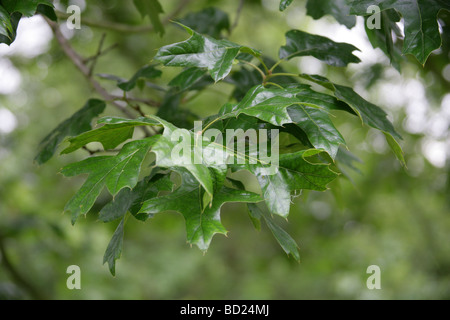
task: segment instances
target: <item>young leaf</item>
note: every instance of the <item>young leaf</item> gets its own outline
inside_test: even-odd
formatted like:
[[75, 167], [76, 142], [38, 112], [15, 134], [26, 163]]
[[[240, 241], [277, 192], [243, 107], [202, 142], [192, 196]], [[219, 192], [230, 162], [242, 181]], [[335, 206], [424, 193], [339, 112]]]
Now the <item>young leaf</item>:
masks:
[[120, 223], [115, 231], [111, 240], [105, 252], [103, 260], [103, 264], [108, 263], [109, 269], [112, 275], [115, 276], [115, 270], [116, 260], [120, 259], [123, 247], [124, 227], [125, 217]]
[[106, 107], [105, 101], [90, 99], [85, 105], [85, 106], [63, 122], [41, 141], [39, 148], [39, 151], [35, 159], [38, 164], [42, 164], [48, 161], [54, 154], [58, 146], [66, 137], [78, 135], [91, 129], [91, 120], [103, 112]]
[[147, 177], [138, 183], [133, 190], [126, 188], [121, 190], [114, 199], [101, 210], [99, 216], [100, 221], [107, 223], [124, 217], [128, 211], [135, 216], [139, 211], [145, 201], [157, 197], [160, 191], [172, 191], [173, 185], [168, 175], [157, 174]]
[[351, 53], [359, 49], [352, 45], [345, 43], [337, 43], [325, 37], [314, 35], [298, 30], [292, 30], [286, 33], [286, 45], [281, 48], [279, 54], [280, 59], [290, 59], [301, 56], [312, 56], [332, 66], [343, 67], [347, 66], [350, 63], [359, 63], [360, 59]]
[[159, 14], [164, 13], [163, 9], [161, 5], [158, 0], [133, 0], [136, 7], [141, 14], [144, 19], [148, 15], [153, 26], [155, 31], [161, 36], [163, 36], [165, 32], [164, 27], [160, 19]]
[[151, 147], [156, 141], [158, 137], [151, 137], [143, 140], [132, 141], [124, 146], [118, 155], [114, 156], [106, 156], [92, 157], [77, 163], [70, 164], [63, 168], [61, 172], [65, 176], [70, 177], [82, 174], [89, 174], [87, 180], [71, 200], [67, 204], [64, 211], [72, 213], [72, 223], [74, 224], [80, 215], [85, 215], [91, 209], [106, 184], [110, 193], [114, 196], [124, 188], [134, 188], [137, 183], [142, 163], [144, 159]]
[[215, 82], [222, 80], [230, 73], [235, 59], [240, 52], [250, 53], [255, 56], [259, 56], [259, 53], [250, 48], [233, 43], [227, 40], [217, 40], [200, 34], [188, 27], [182, 25], [191, 36], [188, 40], [170, 45], [160, 48], [154, 60], [161, 62], [167, 66], [206, 68]]
[[184, 216], [186, 223], [187, 235], [187, 239], [190, 244], [197, 245], [201, 250], [206, 251], [210, 244], [212, 239], [215, 234], [222, 234], [226, 235], [227, 231], [220, 221], [220, 211], [222, 206], [228, 202], [254, 203], [262, 201], [260, 195], [249, 192], [232, 189], [223, 186], [215, 195], [211, 205], [205, 205], [201, 202], [203, 197], [199, 183], [187, 170], [176, 170], [182, 176], [182, 184], [176, 191], [169, 195], [148, 200], [143, 205], [137, 216], [138, 219], [145, 220], [158, 213], [169, 211], [175, 211], [180, 213]]
[[230, 31], [230, 21], [227, 13], [215, 7], [208, 7], [198, 12], [194, 12], [189, 14], [179, 21], [184, 25], [192, 29], [197, 31], [198, 33], [208, 35], [214, 38], [220, 38], [223, 30]]
[[286, 10], [288, 6], [290, 6], [293, 1], [294, 0], [281, 0], [280, 3], [279, 9], [280, 11], [284, 11]]
[[441, 0], [429, 0], [425, 1], [421, 0], [362, 0], [360, 1], [353, 1], [351, 7], [351, 14], [366, 16], [370, 15], [367, 11], [368, 7], [372, 5], [378, 6], [382, 11], [390, 9], [395, 9], [401, 14], [405, 22], [405, 37], [403, 49], [403, 53], [413, 55], [423, 66], [432, 52], [441, 47], [442, 41], [439, 30], [439, 26], [437, 20], [438, 13], [442, 10], [446, 10], [450, 11], [450, 2]]
[[328, 14], [333, 16], [340, 24], [345, 25], [349, 29], [353, 28], [356, 24], [356, 17], [350, 15], [350, 11], [349, 0], [308, 0], [306, 8], [307, 8], [307, 14], [313, 18], [317, 20]]
[[318, 164], [308, 161], [307, 158], [316, 155], [322, 151], [313, 149], [290, 154], [281, 154], [280, 158], [278, 170], [275, 174], [267, 175], [267, 170], [260, 164], [233, 165], [235, 170], [248, 170], [256, 176], [261, 187], [266, 204], [271, 213], [286, 217], [289, 215], [291, 200], [291, 193], [297, 190], [303, 189], [321, 191], [327, 190], [327, 184], [334, 180], [338, 174], [330, 170], [329, 165], [325, 164]]

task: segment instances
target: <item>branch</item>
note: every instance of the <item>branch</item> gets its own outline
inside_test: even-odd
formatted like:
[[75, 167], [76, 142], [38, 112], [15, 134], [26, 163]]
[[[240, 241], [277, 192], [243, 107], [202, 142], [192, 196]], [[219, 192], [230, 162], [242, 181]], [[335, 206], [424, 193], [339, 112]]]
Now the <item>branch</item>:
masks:
[[33, 299], [38, 300], [45, 300], [45, 298], [29, 281], [24, 278], [11, 262], [8, 254], [2, 237], [0, 235], [0, 245], [1, 263], [9, 273], [14, 281], [21, 287], [28, 292]]
[[233, 24], [230, 29], [229, 33], [231, 34], [234, 29], [238, 26], [241, 15], [244, 5], [245, 0], [240, 0], [238, 8], [236, 12], [236, 15], [235, 20]]
[[86, 64], [81, 56], [72, 48], [67, 40], [63, 35], [60, 30], [58, 25], [52, 21], [46, 18], [47, 22], [51, 28], [57, 40], [65, 54], [85, 77], [90, 83], [96, 92], [104, 98], [104, 100], [108, 101], [126, 115], [130, 118], [134, 118], [134, 115], [125, 107], [115, 101], [113, 96], [112, 96], [92, 77], [90, 68]]
[[[135, 26], [108, 21], [94, 20], [83, 18], [82, 21], [83, 25], [95, 28], [106, 29], [118, 32], [125, 33], [142, 33], [153, 32], [155, 28], [151, 25], [145, 26]], [[165, 25], [178, 16], [191, 0], [184, 0], [179, 2], [181, 3], [161, 22]], [[67, 19], [72, 15], [62, 12], [56, 12], [58, 19]]]
[[124, 96], [120, 96], [112, 95], [113, 99], [117, 101], [123, 101], [127, 103], [134, 102], [142, 103], [147, 105], [148, 106], [156, 108], [160, 107], [161, 103], [153, 100], [151, 99], [147, 99]]

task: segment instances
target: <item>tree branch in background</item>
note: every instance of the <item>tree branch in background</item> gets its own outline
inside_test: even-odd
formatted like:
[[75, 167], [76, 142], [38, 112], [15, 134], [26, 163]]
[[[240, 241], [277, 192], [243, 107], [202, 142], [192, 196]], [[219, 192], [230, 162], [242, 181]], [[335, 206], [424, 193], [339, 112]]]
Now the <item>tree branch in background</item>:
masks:
[[58, 25], [52, 21], [46, 18], [47, 22], [51, 28], [59, 44], [66, 55], [90, 83], [97, 93], [103, 97], [103, 99], [109, 102], [130, 118], [134, 118], [134, 115], [125, 107], [115, 101], [113, 96], [108, 93], [96, 80], [92, 77], [90, 68], [86, 64], [84, 59], [72, 48], [67, 40], [63, 35], [60, 30]]
[[22, 275], [15, 267], [10, 260], [4, 243], [4, 239], [0, 236], [0, 254], [1, 256], [0, 265], [3, 265], [10, 275], [15, 283], [27, 292], [30, 296], [32, 298], [36, 300], [45, 300], [45, 296], [41, 293], [26, 279]]
[[[155, 28], [151, 25], [143, 26], [135, 26], [108, 21], [94, 20], [83, 18], [82, 23], [87, 26], [95, 28], [106, 29], [113, 31], [124, 33], [142, 33], [153, 32]], [[182, 0], [176, 8], [162, 21], [163, 25], [167, 24], [181, 13], [191, 0]], [[68, 19], [71, 15], [66, 13], [60, 12], [56, 12], [58, 19]]]
[[237, 26], [238, 26], [242, 11], [244, 6], [245, 0], [240, 0], [237, 11], [236, 10], [236, 15], [235, 20], [233, 24], [230, 29], [230, 33], [229, 31], [230, 35]]

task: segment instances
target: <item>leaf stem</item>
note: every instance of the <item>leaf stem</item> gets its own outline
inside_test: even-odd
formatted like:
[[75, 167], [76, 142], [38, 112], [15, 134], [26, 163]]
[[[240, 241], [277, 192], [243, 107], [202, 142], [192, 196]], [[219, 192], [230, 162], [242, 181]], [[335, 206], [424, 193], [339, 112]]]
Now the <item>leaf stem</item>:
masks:
[[262, 60], [261, 56], [258, 56], [257, 58], [260, 62], [261, 64], [264, 68], [266, 72], [266, 75], [270, 75], [272, 72], [273, 71], [269, 70], [263, 59]]
[[280, 85], [272, 82], [265, 82], [265, 85], [263, 86], [270, 85], [275, 86], [281, 89], [285, 89]]
[[256, 70], [260, 73], [263, 79], [264, 82], [266, 79], [266, 73], [265, 75], [264, 71], [254, 64], [250, 62], [243, 60], [238, 60], [241, 62], [250, 66]]
[[268, 80], [275, 77], [283, 76], [294, 77], [298, 77], [298, 74], [290, 73], [274, 73], [272, 74], [271, 74], [267, 76], [267, 80]]

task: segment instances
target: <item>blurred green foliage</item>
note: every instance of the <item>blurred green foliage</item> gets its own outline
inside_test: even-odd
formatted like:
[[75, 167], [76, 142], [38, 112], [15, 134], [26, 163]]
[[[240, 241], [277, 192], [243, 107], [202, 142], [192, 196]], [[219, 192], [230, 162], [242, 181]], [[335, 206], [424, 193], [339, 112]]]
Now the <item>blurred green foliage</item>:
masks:
[[[424, 152], [434, 133], [426, 130], [412, 130], [408, 124], [410, 106], [404, 90], [385, 91], [401, 82], [417, 81], [426, 93], [425, 117], [450, 109], [443, 101], [450, 85], [442, 70], [449, 65], [448, 43], [430, 59], [424, 69], [411, 58], [403, 64], [401, 77], [379, 50], [377, 59], [345, 69], [320, 65], [323, 74], [342, 84], [353, 84], [364, 95], [383, 107], [391, 115], [404, 139], [403, 143], [408, 169], [403, 169], [379, 136], [350, 117], [337, 125], [344, 133], [350, 148], [364, 163], [356, 164], [361, 174], [349, 170], [350, 179], [340, 179], [331, 186], [334, 192], [319, 193], [311, 192], [297, 197], [288, 222], [280, 221], [301, 246], [301, 264], [287, 257], [266, 228], [259, 232], [254, 230], [243, 205], [225, 205], [223, 212], [223, 224], [230, 230], [229, 237], [218, 236], [206, 255], [186, 245], [184, 223], [181, 215], [169, 214], [159, 215], [144, 224], [130, 218], [125, 229], [124, 251], [113, 278], [102, 262], [103, 254], [116, 226], [98, 222], [98, 213], [108, 196], [104, 195], [88, 216], [72, 228], [69, 216], [61, 215], [65, 204], [79, 187], [84, 179], [66, 179], [57, 173], [63, 165], [86, 157], [82, 150], [71, 156], [56, 157], [40, 168], [33, 163], [39, 142], [49, 131], [84, 105], [89, 98], [96, 97], [83, 77], [63, 54], [56, 41], [52, 41], [47, 51], [33, 58], [13, 55], [7, 57], [21, 73], [21, 86], [15, 93], [0, 96], [0, 106], [9, 109], [18, 120], [18, 126], [11, 134], [0, 133], [0, 299], [377, 299], [450, 299], [450, 187], [449, 160], [444, 166], [430, 163]], [[296, 1], [283, 13], [278, 11], [279, 1], [245, 1], [239, 23], [230, 36], [230, 40], [260, 49], [268, 56], [276, 57], [287, 30], [294, 28], [305, 30], [329, 25], [321, 34], [334, 39], [325, 31], [336, 26], [332, 19], [314, 20], [305, 16], [305, 1]], [[108, 31], [105, 46], [117, 44], [116, 48], [98, 60], [95, 73], [107, 73], [128, 79], [142, 66], [149, 63], [160, 46], [185, 39], [185, 32], [175, 25], [168, 24], [163, 38], [154, 33], [127, 34]], [[136, 25], [149, 24], [129, 2], [116, 0], [102, 0], [87, 4], [81, 18]], [[188, 103], [185, 108], [202, 116], [212, 115], [228, 100], [232, 87], [223, 82]], [[84, 57], [95, 54], [103, 30], [86, 27], [72, 34], [71, 43]], [[213, 5], [230, 14], [231, 20], [235, 19], [238, 1], [213, 0], [190, 2], [179, 16]], [[81, 266], [82, 290], [69, 291], [66, 286], [66, 268], [71, 265]], [[380, 266], [382, 273], [382, 289], [371, 291], [366, 288], [367, 269], [371, 264]], [[165, 68], [163, 77], [155, 83], [165, 85], [180, 70]], [[162, 99], [158, 90], [146, 88], [137, 95], [158, 100]], [[163, 1], [164, 12], [172, 12], [178, 1]], [[286, 63], [285, 68], [294, 72], [305, 64], [294, 62]], [[386, 105], [390, 95], [398, 95], [399, 105]], [[109, 90], [114, 91], [114, 83], [97, 78]], [[108, 107], [106, 114], [119, 115], [115, 109]], [[442, 13], [443, 27], [447, 26], [448, 16]], [[448, 123], [444, 142], [449, 140]]]

